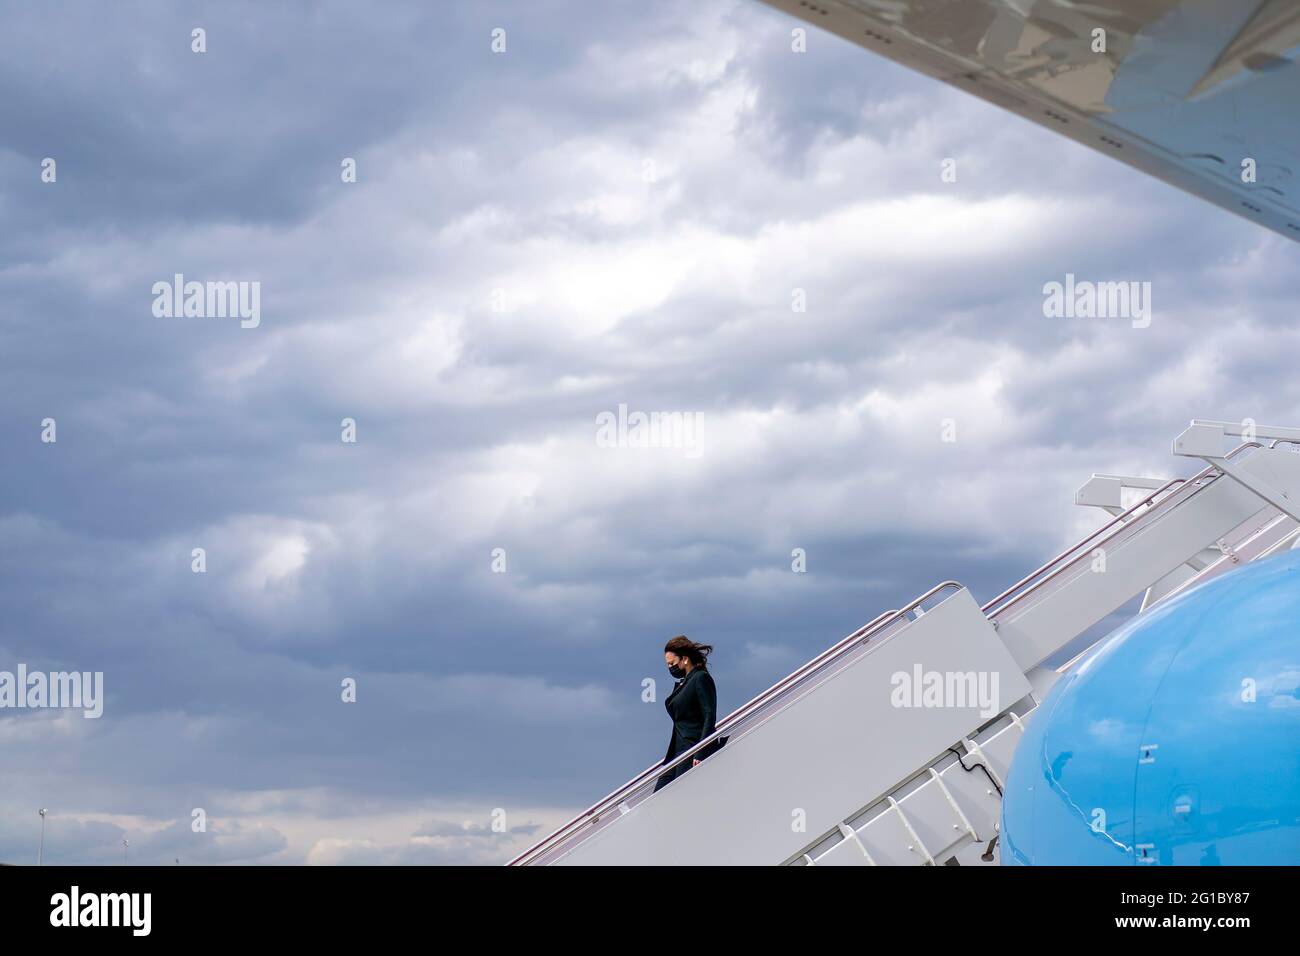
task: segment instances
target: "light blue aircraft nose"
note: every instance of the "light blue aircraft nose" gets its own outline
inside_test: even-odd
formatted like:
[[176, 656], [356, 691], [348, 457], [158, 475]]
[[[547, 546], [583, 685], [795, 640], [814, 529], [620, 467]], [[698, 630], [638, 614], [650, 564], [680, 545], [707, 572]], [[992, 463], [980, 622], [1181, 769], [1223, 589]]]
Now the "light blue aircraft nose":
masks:
[[1122, 627], [1059, 682], [1033, 716], [1010, 769], [1002, 812], [1002, 861], [1007, 864], [1190, 865], [1300, 865], [1300, 551], [1291, 551], [1223, 575], [1161, 605]]

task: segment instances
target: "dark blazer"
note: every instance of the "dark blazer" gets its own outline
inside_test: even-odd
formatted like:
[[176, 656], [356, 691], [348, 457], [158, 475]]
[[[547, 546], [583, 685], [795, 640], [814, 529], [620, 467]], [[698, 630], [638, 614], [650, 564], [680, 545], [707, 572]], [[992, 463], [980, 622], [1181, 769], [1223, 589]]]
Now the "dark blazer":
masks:
[[[716, 687], [707, 669], [697, 666], [685, 677], [676, 682], [674, 689], [664, 703], [674, 725], [664, 762], [668, 763], [714, 732], [716, 728]], [[660, 777], [655, 787], [656, 791], [690, 769], [694, 759], [704, 759], [715, 749], [711, 745]]]

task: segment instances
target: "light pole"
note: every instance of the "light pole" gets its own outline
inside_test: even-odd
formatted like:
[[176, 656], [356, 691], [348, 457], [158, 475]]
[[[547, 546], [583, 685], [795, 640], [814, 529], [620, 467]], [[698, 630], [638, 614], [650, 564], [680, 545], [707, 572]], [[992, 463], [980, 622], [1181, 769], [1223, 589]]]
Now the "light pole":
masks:
[[38, 866], [43, 865], [43, 843], [45, 820], [47, 812], [47, 808], [42, 808], [38, 810], [41, 820], [40, 841], [38, 851]]
[[129, 846], [129, 842], [128, 838], [123, 840], [124, 854], [124, 865], [128, 864], [127, 863], [127, 849]]

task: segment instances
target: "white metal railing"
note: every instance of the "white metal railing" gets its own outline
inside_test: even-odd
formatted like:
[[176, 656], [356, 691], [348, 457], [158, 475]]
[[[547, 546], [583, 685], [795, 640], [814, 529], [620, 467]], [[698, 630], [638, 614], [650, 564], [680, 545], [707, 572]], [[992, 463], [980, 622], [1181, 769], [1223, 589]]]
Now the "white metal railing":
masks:
[[[1068, 548], [985, 604], [982, 609], [989, 618], [996, 621], [998, 616], [1068, 570], [1077, 561], [1088, 556], [1092, 550], [1127, 536], [1157, 513], [1163, 513], [1182, 503], [1220, 477], [1222, 473], [1211, 465], [1190, 478], [1176, 478], [1168, 481], [1075, 544]], [[1224, 456], [1231, 460], [1247, 449], [1262, 447], [1258, 442], [1244, 442]]]
[[654, 764], [512, 860], [508, 865], [524, 865], [541, 862], [562, 852], [596, 832], [608, 813], [618, 811], [619, 815], [648, 795], [651, 787], [662, 776], [717, 741], [742, 737], [747, 730], [772, 713], [775, 707], [788, 702], [796, 691], [804, 691], [838, 670], [837, 665], [845, 665], [853, 651], [862, 649], [874, 638], [879, 638], [891, 626], [906, 621], [909, 614], [922, 609], [928, 601], [946, 590], [958, 590], [962, 586], [954, 581], [944, 581], [902, 607], [881, 614], [740, 707], [718, 723], [715, 732], [669, 762]]

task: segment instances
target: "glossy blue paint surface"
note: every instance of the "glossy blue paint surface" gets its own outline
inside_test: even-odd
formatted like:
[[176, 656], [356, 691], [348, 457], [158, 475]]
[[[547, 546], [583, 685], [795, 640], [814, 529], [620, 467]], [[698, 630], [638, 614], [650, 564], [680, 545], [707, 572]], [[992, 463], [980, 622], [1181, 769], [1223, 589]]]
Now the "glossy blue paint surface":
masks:
[[1005, 864], [1128, 865], [1300, 865], [1300, 551], [1291, 551], [1215, 578], [1121, 627], [1058, 682], [1031, 719], [1008, 774], [1002, 814], [1001, 860]]

